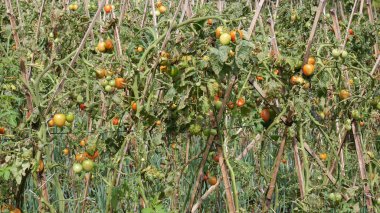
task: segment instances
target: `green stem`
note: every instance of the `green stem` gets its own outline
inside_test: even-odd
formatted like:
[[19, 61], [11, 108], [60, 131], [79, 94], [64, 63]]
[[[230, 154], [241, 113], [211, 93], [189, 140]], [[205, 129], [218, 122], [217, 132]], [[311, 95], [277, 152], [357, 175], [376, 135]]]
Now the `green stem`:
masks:
[[305, 183], [305, 197], [309, 190], [308, 181], [309, 183], [309, 164], [306, 151], [304, 147], [303, 132], [303, 123], [299, 122], [297, 122], [298, 130], [298, 135], [301, 147], [303, 161], [304, 163]]

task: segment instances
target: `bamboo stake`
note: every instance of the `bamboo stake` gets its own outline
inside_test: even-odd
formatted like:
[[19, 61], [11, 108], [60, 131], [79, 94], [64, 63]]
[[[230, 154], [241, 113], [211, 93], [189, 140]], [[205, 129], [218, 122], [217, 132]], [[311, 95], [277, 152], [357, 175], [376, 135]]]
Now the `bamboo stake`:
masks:
[[91, 178], [91, 173], [86, 173], [85, 176], [85, 186], [84, 193], [83, 197], [84, 197], [82, 205], [82, 213], [84, 213], [86, 208], [86, 203], [88, 192], [90, 182]]
[[363, 182], [364, 188], [364, 193], [366, 201], [367, 209], [368, 212], [370, 213], [374, 212], [373, 210], [372, 197], [369, 186], [368, 185], [366, 173], [365, 162], [364, 162], [362, 146], [360, 137], [359, 136], [356, 127], [356, 123], [355, 121], [351, 123], [352, 129], [352, 130], [354, 137], [355, 144], [358, 160], [359, 168], [360, 172], [360, 176]]
[[283, 134], [282, 139], [279, 150], [276, 157], [275, 163], [272, 174], [271, 179], [270, 186], [269, 184], [268, 191], [266, 197], [266, 201], [264, 206], [263, 208], [263, 212], [267, 212], [269, 210], [272, 199], [272, 197], [275, 187], [280, 164], [281, 162], [285, 147], [285, 143], [286, 143], [288, 127], [286, 127]]
[[330, 10], [330, 14], [333, 22], [333, 27], [336, 39], [339, 41], [337, 42], [341, 42], [340, 26], [339, 25], [338, 19], [336, 13], [336, 9], [334, 6], [334, 8]]
[[355, 15], [355, 11], [358, 1], [359, 0], [355, 0], [354, 5], [353, 5], [351, 14], [349, 20], [347, 27], [345, 36], [343, 42], [342, 49], [344, 49], [347, 41], [347, 39], [349, 35], [349, 31], [352, 21], [354, 13]]
[[236, 157], [236, 160], [240, 160], [245, 157], [248, 153], [254, 146], [257, 142], [261, 141], [262, 137], [260, 134], [257, 134], [255, 138], [250, 142], [242, 152], [241, 154]]
[[144, 11], [142, 19], [141, 25], [140, 25], [142, 29], [144, 27], [145, 21], [147, 14], [146, 16], [147, 12], [148, 4], [149, 0], [146, 0], [145, 2]]
[[266, 0], [260, 0], [260, 1], [256, 8], [255, 9], [255, 15], [254, 15], [249, 28], [248, 31], [247, 40], [250, 40], [252, 35], [254, 32], [256, 23], [260, 14], [262, 7], [265, 1]]
[[304, 199], [305, 193], [305, 184], [303, 175], [301, 162], [298, 150], [298, 147], [296, 137], [294, 137], [293, 140], [293, 145], [294, 157], [297, 174], [299, 186], [300, 191], [300, 195], [301, 199]]
[[230, 213], [232, 213], [236, 212], [235, 210], [235, 206], [234, 201], [232, 196], [231, 187], [229, 180], [228, 174], [226, 166], [224, 162], [224, 159], [223, 152], [218, 152], [220, 153], [219, 162], [220, 167], [222, 172], [222, 177], [224, 185], [227, 201], [228, 208]]
[[306, 64], [310, 55], [311, 46], [313, 42], [314, 37], [316, 32], [319, 20], [320, 17], [323, 10], [324, 9], [327, 2], [327, 0], [320, 0], [319, 4], [314, 21], [310, 35], [307, 43], [307, 47], [305, 53], [303, 63]]
[[[367, 9], [370, 23], [373, 24], [375, 24], [374, 17], [372, 9], [372, 1], [370, 0], [366, 0]], [[377, 38], [376, 41], [376, 42], [374, 46], [375, 54], [376, 57], [379, 53], [380, 54], [378, 46]]]
[[372, 69], [371, 73], [369, 74], [373, 76], [378, 68], [378, 67], [380, 63], [380, 55], [378, 55], [377, 59], [373, 68]]
[[20, 42], [19, 37], [17, 30], [17, 27], [15, 15], [14, 14], [12, 5], [11, 0], [5, 0], [6, 11], [8, 15], [10, 22], [13, 36], [16, 48], [17, 50], [20, 46]]
[[213, 192], [217, 189], [220, 183], [221, 179], [220, 177], [217, 181], [217, 183], [209, 188], [201, 197], [193, 207], [191, 210], [192, 213], [196, 212], [196, 211], [201, 205], [206, 198]]

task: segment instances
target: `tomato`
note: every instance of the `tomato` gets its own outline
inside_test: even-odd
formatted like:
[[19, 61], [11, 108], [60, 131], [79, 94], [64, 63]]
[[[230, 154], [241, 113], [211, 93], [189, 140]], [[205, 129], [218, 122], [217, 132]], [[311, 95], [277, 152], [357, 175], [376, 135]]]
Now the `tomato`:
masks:
[[207, 22], [207, 23], [210, 27], [212, 24], [212, 19], [208, 19]]
[[63, 127], [66, 121], [66, 116], [63, 114], [55, 114], [53, 118], [54, 124], [59, 127]]
[[230, 31], [230, 33], [231, 41], [234, 42], [236, 41], [236, 31], [232, 30], [234, 31]]
[[137, 51], [137, 52], [141, 53], [142, 51], [143, 53], [144, 49], [142, 46], [140, 46], [136, 49]]
[[[155, 10], [155, 15], [158, 16], [161, 14], [159, 10], [157, 10], [159, 9]], [[151, 14], [152, 14], [152, 13], [151, 12]]]
[[328, 197], [330, 201], [336, 202], [335, 201], [335, 193], [330, 193]]
[[99, 79], [104, 78], [106, 76], [107, 72], [107, 70], [103, 69], [99, 69], [101, 70], [96, 70], [96, 77]]
[[256, 76], [256, 80], [259, 81], [261, 81], [265, 79], [261, 76]]
[[356, 120], [360, 119], [360, 114], [358, 110], [352, 110], [351, 113], [352, 118], [356, 119]]
[[207, 181], [208, 180], [208, 176], [209, 175], [205, 174], [203, 176], [203, 181]]
[[83, 169], [82, 165], [79, 163], [74, 163], [72, 168], [73, 168], [74, 173], [80, 173]]
[[88, 172], [92, 170], [94, 166], [94, 162], [92, 160], [88, 159], [86, 160], [85, 160], [82, 162], [82, 166], [84, 170]]
[[94, 160], [99, 157], [99, 153], [97, 149], [92, 155], [87, 152], [87, 150], [84, 154], [84, 157], [89, 159]]
[[218, 100], [219, 101], [214, 101], [215, 108], [218, 110], [222, 107], [222, 101]]
[[105, 79], [104, 79], [100, 81], [101, 86], [105, 87], [106, 86], [108, 85], [108, 81]]
[[37, 170], [38, 173], [42, 173], [44, 170], [44, 163], [40, 158], [39, 163]]
[[304, 75], [307, 76], [311, 76], [314, 72], [314, 65], [310, 64], [305, 64], [302, 69]]
[[209, 132], [210, 134], [215, 136], [216, 134], [217, 136], [217, 130], [215, 129], [210, 129]]
[[11, 210], [10, 213], [22, 213], [20, 209], [19, 208], [15, 208]]
[[104, 42], [99, 42], [97, 46], [97, 50], [100, 52], [105, 52], [106, 48], [106, 43]]
[[111, 87], [115, 87], [116, 83], [115, 84], [115, 80], [111, 80], [110, 79], [109, 84]]
[[349, 29], [348, 31], [349, 35], [354, 35], [354, 30], [353, 29]]
[[377, 205], [380, 205], [380, 198], [379, 196], [376, 200]]
[[279, 75], [280, 73], [280, 72], [277, 68], [275, 71], [274, 69], [274, 73], [275, 75]]
[[63, 151], [64, 156], [65, 155], [68, 155], [69, 153], [69, 149], [67, 148], [66, 147]]
[[230, 50], [228, 54], [229, 57], [234, 57], [235, 56], [235, 52], [231, 50]]
[[346, 90], [342, 90], [339, 92], [339, 96], [341, 100], [344, 100], [350, 97], [350, 93]]
[[81, 110], [85, 110], [86, 107], [84, 103], [81, 103], [79, 106], [79, 107]]
[[108, 92], [112, 92], [113, 90], [112, 86], [108, 85], [105, 86], [105, 91]]
[[107, 39], [105, 42], [105, 49], [108, 50], [112, 50], [113, 48], [113, 43], [111, 39]]
[[117, 125], [119, 124], [119, 118], [118, 117], [114, 117], [112, 120], [112, 124], [116, 126]]
[[84, 154], [80, 153], [77, 153], [75, 156], [75, 160], [78, 162], [82, 162], [85, 158]]
[[260, 113], [260, 116], [265, 123], [269, 122], [271, 118], [270, 114], [270, 110], [268, 108], [264, 108]]
[[175, 149], [176, 147], [176, 143], [172, 143], [171, 146], [172, 149]]
[[78, 9], [78, 5], [74, 3], [75, 4], [70, 4], [68, 8], [70, 9], [68, 10], [75, 11]]
[[161, 65], [159, 68], [161, 72], [167, 72], [168, 70], [167, 66], [165, 65]]
[[327, 154], [325, 153], [321, 153], [319, 156], [322, 161], [325, 161], [327, 158]]
[[313, 57], [309, 57], [308, 60], [307, 64], [310, 64], [315, 65], [315, 59]]
[[177, 75], [179, 71], [178, 67], [176, 66], [172, 66], [170, 72], [170, 76], [173, 77], [177, 76]]
[[236, 103], [237, 107], [242, 107], [245, 103], [245, 99], [241, 97], [241, 98], [238, 99]]
[[339, 57], [341, 53], [341, 51], [337, 49], [333, 49], [332, 54], [334, 58], [339, 58]]
[[125, 84], [125, 79], [123, 78], [116, 78], [115, 81], [115, 87], [118, 89], [123, 89], [124, 88], [126, 83]]
[[217, 182], [217, 178], [214, 176], [212, 176], [207, 179], [209, 180], [207, 180], [210, 185], [215, 185]]
[[336, 193], [335, 196], [335, 200], [336, 202], [340, 202], [342, 199], [342, 195], [340, 193]]
[[72, 113], [68, 113], [66, 116], [66, 121], [70, 123], [74, 120], [74, 114]]
[[167, 9], [166, 7], [162, 5], [162, 6], [159, 7], [158, 10], [160, 13], [161, 14], [165, 13]]
[[217, 163], [219, 163], [220, 155], [219, 154], [216, 154], [213, 156], [213, 160]]
[[111, 12], [112, 10], [112, 5], [108, 4], [106, 5], [105, 5], [103, 9], [104, 9], [104, 10], [107, 14]]
[[359, 124], [362, 128], [365, 124], [363, 121], [360, 121]]
[[161, 125], [161, 121], [159, 120], [158, 119], [155, 123], [156, 126], [160, 126]]
[[85, 146], [87, 142], [86, 139], [84, 139], [80, 141], [79, 145], [83, 147]]
[[215, 32], [216, 38], [220, 38], [221, 34], [222, 34], [223, 28], [224, 27], [221, 26], [217, 27], [217, 28]]
[[227, 106], [231, 111], [234, 107], [234, 103], [230, 101], [230, 102], [227, 103]]
[[161, 5], [162, 7], [162, 2], [160, 1], [159, 0], [156, 4], [156, 6], [158, 9]]
[[137, 103], [136, 102], [132, 102], [131, 107], [131, 108], [133, 111], [137, 111]]
[[282, 159], [281, 161], [284, 165], [285, 163], [286, 165], [287, 161], [286, 159]]
[[230, 43], [231, 39], [231, 38], [230, 34], [226, 33], [223, 33], [220, 37], [219, 39], [222, 45], [228, 45]]
[[56, 124], [54, 124], [54, 120], [52, 119], [51, 118], [48, 122], [48, 126], [51, 127], [52, 127]]
[[304, 79], [300, 76], [292, 76], [290, 80], [290, 83], [293, 85], [300, 84], [304, 83]]
[[343, 59], [347, 58], [348, 54], [348, 52], [344, 50], [341, 52], [341, 56]]

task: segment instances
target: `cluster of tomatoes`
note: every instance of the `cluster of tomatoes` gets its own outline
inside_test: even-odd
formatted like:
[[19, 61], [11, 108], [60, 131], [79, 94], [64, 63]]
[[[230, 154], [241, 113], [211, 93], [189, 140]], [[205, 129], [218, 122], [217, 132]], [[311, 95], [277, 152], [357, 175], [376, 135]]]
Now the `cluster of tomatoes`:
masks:
[[[236, 42], [237, 38], [237, 31], [241, 40], [243, 37], [243, 32], [240, 30], [235, 30], [229, 31], [226, 27], [220, 26], [216, 28], [215, 34], [217, 39], [219, 39], [220, 43], [223, 45], [227, 45], [231, 42]], [[209, 25], [212, 24], [212, 20], [211, 19], [207, 21]]]
[[97, 45], [95, 49], [95, 50], [99, 52], [104, 53], [108, 52], [108, 53], [113, 51], [113, 41], [109, 38], [104, 41], [100, 41]]
[[65, 126], [70, 127], [72, 125], [72, 121], [73, 123], [75, 117], [73, 113], [69, 112], [71, 113], [64, 114], [60, 113], [54, 114], [54, 115], [48, 122], [48, 126], [51, 127], [58, 126], [56, 127], [61, 127]]
[[[88, 144], [88, 139], [86, 138], [82, 140], [81, 140], [79, 144], [80, 147], [86, 148], [84, 152], [77, 153], [75, 156], [75, 161], [76, 161], [73, 165], [73, 169], [74, 173], [79, 173], [83, 170], [87, 172], [89, 172], [93, 170], [94, 166], [94, 160], [98, 158], [99, 156], [99, 152], [96, 147], [95, 143]], [[65, 153], [63, 154], [69, 155], [68, 154], [68, 148], [67, 148], [63, 151], [67, 150], [67, 154]]]
[[112, 92], [116, 89], [124, 89], [126, 84], [126, 82], [124, 78], [120, 78], [120, 77], [113, 78], [113, 74], [115, 74], [111, 71], [107, 71], [106, 69], [99, 69], [95, 71], [96, 75], [96, 76], [99, 80], [100, 85], [103, 87], [106, 92]]
[[[167, 10], [167, 9], [163, 4], [161, 1], [157, 1], [159, 2], [156, 2], [155, 7], [156, 7], [155, 12], [155, 16], [158, 16], [165, 13]], [[150, 14], [153, 15], [152, 11]]]

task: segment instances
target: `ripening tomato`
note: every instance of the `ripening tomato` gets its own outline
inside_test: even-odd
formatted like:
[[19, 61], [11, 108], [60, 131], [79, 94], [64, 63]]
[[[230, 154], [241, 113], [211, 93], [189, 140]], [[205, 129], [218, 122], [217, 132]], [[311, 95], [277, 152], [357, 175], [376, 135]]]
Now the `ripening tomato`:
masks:
[[322, 161], [325, 161], [327, 158], [327, 154], [325, 153], [321, 153], [319, 156]]
[[290, 80], [290, 83], [293, 85], [300, 84], [304, 83], [304, 79], [300, 76], [292, 76]]
[[0, 134], [5, 134], [5, 128], [4, 127], [0, 127]]
[[73, 168], [74, 173], [80, 173], [81, 172], [83, 168], [81, 164], [79, 163], [74, 163], [72, 168]]
[[156, 126], [160, 126], [161, 124], [161, 120], [157, 120], [155, 123]]
[[162, 5], [162, 6], [159, 7], [158, 10], [160, 13], [161, 14], [165, 13], [167, 9], [166, 7]]
[[274, 69], [274, 73], [275, 75], [279, 75], [280, 73], [280, 72], [277, 68], [275, 71]]
[[161, 5], [162, 7], [162, 2], [161, 1], [157, 1], [156, 6], [158, 9]]
[[70, 4], [68, 8], [70, 9], [68, 10], [75, 11], [78, 9], [78, 5], [75, 3], [71, 4]]
[[261, 76], [256, 76], [256, 80], [259, 81], [261, 81], [265, 79]]
[[234, 108], [234, 103], [230, 101], [231, 102], [227, 103], [228, 108], [231, 110]]
[[220, 37], [219, 39], [221, 44], [224, 45], [228, 45], [230, 43], [231, 39], [231, 38], [230, 34], [226, 33], [223, 33]]
[[313, 57], [309, 57], [307, 63], [308, 64], [316, 65], [315, 64], [315, 59]]
[[205, 174], [203, 176], [203, 181], [207, 181], [208, 180], [208, 176], [209, 175]]
[[97, 50], [100, 52], [105, 52], [106, 48], [106, 43], [104, 42], [99, 42], [97, 46]]
[[69, 153], [69, 149], [67, 148], [66, 147], [63, 151], [64, 156], [65, 155], [68, 155]]
[[271, 118], [270, 114], [270, 110], [268, 108], [264, 108], [260, 113], [260, 116], [265, 123], [269, 122], [270, 120], [270, 116]]
[[363, 121], [360, 121], [359, 124], [362, 128], [365, 124]]
[[349, 35], [354, 35], [354, 30], [353, 29], [349, 29], [349, 31], [348, 29]]
[[234, 31], [230, 31], [230, 33], [231, 41], [234, 42], [236, 41], [236, 31], [232, 30]]
[[40, 158], [39, 163], [37, 170], [38, 173], [42, 173], [44, 170], [44, 163]]
[[222, 101], [218, 100], [219, 101], [214, 101], [215, 108], [218, 110], [222, 107]]
[[136, 51], [140, 53], [144, 51], [144, 48], [142, 46], [139, 46], [139, 48], [138, 46], [136, 50], [138, 50]]
[[99, 79], [101, 79], [105, 77], [107, 73], [107, 70], [105, 69], [99, 69], [95, 71], [96, 73], [96, 77]]
[[207, 179], [209, 180], [207, 180], [210, 185], [215, 185], [217, 182], [217, 178], [214, 176], [212, 176]]
[[116, 78], [115, 81], [115, 87], [118, 89], [123, 89], [125, 86], [125, 79], [123, 78]]
[[79, 145], [83, 147], [87, 144], [87, 141], [88, 140], [84, 139], [80, 141], [79, 144]]
[[286, 159], [282, 159], [281, 163], [282, 162], [284, 164], [288, 163], [287, 162], [287, 160]]
[[237, 107], [242, 107], [245, 103], [245, 99], [241, 97], [241, 98], [238, 99], [236, 103]]
[[77, 153], [75, 156], [75, 160], [78, 162], [82, 162], [85, 158], [84, 154], [80, 153]]
[[131, 107], [131, 108], [133, 111], [137, 111], [137, 103], [136, 102], [132, 102]]
[[103, 9], [104, 9], [104, 10], [107, 14], [111, 12], [112, 10], [112, 5], [108, 4], [106, 5], [105, 5]]
[[107, 39], [105, 42], [105, 49], [108, 50], [112, 50], [113, 48], [113, 43], [111, 39]]
[[310, 64], [305, 64], [302, 69], [304, 75], [306, 76], [310, 76], [314, 73], [314, 69], [315, 69], [314, 65]]
[[94, 162], [92, 160], [88, 159], [86, 160], [85, 160], [82, 162], [82, 166], [84, 170], [88, 172], [92, 170], [94, 166]]
[[51, 127], [52, 127], [56, 124], [54, 124], [54, 120], [52, 119], [51, 118], [48, 122], [48, 126]]
[[339, 92], [339, 96], [341, 100], [344, 100], [350, 97], [350, 93], [346, 90], [342, 90]]
[[217, 27], [217, 28], [215, 32], [216, 38], [220, 38], [221, 34], [222, 34], [223, 28], [224, 27], [221, 26]]
[[118, 117], [114, 117], [112, 120], [112, 124], [114, 125], [118, 125], [119, 123], [119, 118]]
[[207, 23], [210, 27], [212, 24], [212, 19], [208, 19], [207, 22]]
[[54, 124], [59, 127], [63, 127], [66, 121], [66, 116], [63, 114], [55, 114], [53, 118]]
[[79, 106], [79, 107], [81, 110], [85, 110], [86, 107], [84, 103], [81, 103]]
[[213, 160], [217, 163], [219, 163], [220, 155], [219, 154], [216, 154], [213, 156]]

